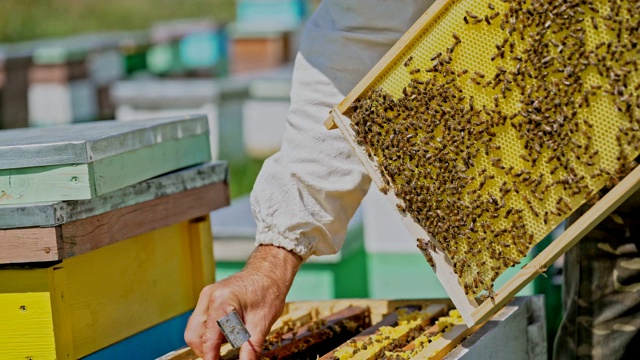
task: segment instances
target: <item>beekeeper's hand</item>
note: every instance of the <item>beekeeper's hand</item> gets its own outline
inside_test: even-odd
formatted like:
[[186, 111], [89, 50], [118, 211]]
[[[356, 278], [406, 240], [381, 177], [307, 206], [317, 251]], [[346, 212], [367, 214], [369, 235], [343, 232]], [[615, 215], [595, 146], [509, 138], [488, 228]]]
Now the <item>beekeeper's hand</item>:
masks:
[[218, 360], [220, 356], [220, 348], [225, 339], [216, 321], [236, 310], [244, 322], [251, 338], [243, 344], [240, 353], [240, 360], [259, 360], [265, 338], [273, 324], [282, 313], [287, 295], [294, 277], [303, 261], [301, 257], [283, 248], [266, 245], [261, 245], [256, 248], [242, 271], [216, 283], [206, 286], [201, 292], [195, 309], [188, 322], [185, 332], [185, 341], [197, 355], [206, 360]]

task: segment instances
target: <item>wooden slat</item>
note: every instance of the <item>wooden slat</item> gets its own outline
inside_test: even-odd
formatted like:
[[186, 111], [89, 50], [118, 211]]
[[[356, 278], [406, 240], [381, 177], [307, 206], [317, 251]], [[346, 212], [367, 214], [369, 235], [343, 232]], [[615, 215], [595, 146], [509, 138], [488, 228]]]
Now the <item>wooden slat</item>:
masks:
[[0, 264], [31, 262], [39, 262], [54, 261], [60, 259], [63, 251], [60, 233], [58, 228], [27, 228], [23, 229], [0, 230]]
[[11, 169], [0, 169], [0, 205], [11, 204], [21, 204], [41, 202], [87, 199], [92, 198], [91, 176], [88, 164], [78, 164], [76, 165], [56, 165]]
[[[33, 228], [0, 230], [0, 263], [14, 263], [39, 262], [60, 260], [81, 254], [151, 231], [173, 224], [207, 215], [214, 210], [228, 205], [230, 201], [227, 183], [215, 183], [206, 186], [182, 192], [121, 208], [95, 216], [49, 228]], [[210, 255], [213, 249], [202, 249]], [[207, 282], [213, 282], [212, 276], [208, 275]]]
[[122, 153], [96, 161], [90, 164], [94, 174], [93, 179], [92, 198], [175, 170], [210, 161], [211, 156], [209, 135], [205, 133], [185, 138], [164, 141], [153, 146], [148, 146]]
[[205, 215], [213, 210], [229, 204], [229, 195], [227, 185], [223, 183], [216, 183], [210, 185], [142, 203], [108, 212], [100, 215], [61, 225], [64, 259], [88, 252], [131, 237], [139, 235], [176, 223]]

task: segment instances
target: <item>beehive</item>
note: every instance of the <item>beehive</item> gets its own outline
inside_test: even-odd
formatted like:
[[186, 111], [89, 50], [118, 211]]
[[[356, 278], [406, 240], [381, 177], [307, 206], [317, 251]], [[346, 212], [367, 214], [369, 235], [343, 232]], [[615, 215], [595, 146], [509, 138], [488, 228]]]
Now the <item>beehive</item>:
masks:
[[[540, 360], [547, 357], [544, 317], [544, 298], [537, 296], [517, 298], [491, 318], [491, 322], [483, 326], [468, 327], [464, 324], [460, 315], [447, 300], [429, 299], [395, 300], [373, 299], [340, 299], [320, 301], [307, 301], [286, 303], [284, 312], [272, 327], [260, 358], [333, 360], [344, 359], [421, 359], [440, 359], [485, 358], [490, 354], [492, 359], [511, 359], [515, 356], [522, 359]], [[188, 347], [164, 355], [157, 360], [202, 360]], [[221, 349], [221, 358], [228, 360], [237, 359], [239, 352], [225, 343]], [[333, 336], [323, 336], [330, 330]]]
[[[492, 282], [509, 267], [517, 265], [531, 248], [585, 202], [601, 203], [581, 226], [582, 232], [637, 186], [637, 175], [625, 178], [624, 191], [610, 191], [608, 200], [597, 197], [619, 183], [635, 166], [640, 147], [640, 86], [638, 69], [640, 6], [637, 2], [600, 0], [582, 1], [501, 0], [496, 2], [462, 0], [436, 2], [331, 114], [333, 119], [347, 137], [381, 190], [396, 204], [420, 247], [468, 324], [480, 322], [490, 310], [477, 311], [478, 302], [491, 297], [493, 304], [504, 302], [504, 295], [513, 295], [520, 284], [512, 284], [498, 301]], [[539, 272], [580, 236], [574, 228], [554, 253], [536, 262], [532, 261], [521, 281]]]

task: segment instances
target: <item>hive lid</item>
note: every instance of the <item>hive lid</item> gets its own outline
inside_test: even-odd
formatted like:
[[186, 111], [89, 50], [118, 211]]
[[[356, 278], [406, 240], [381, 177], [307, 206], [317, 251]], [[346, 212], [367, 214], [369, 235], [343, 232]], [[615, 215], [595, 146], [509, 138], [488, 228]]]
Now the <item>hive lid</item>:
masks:
[[0, 131], [0, 170], [40, 166], [78, 164], [85, 164], [100, 160], [129, 151], [172, 140], [208, 133], [208, 124], [206, 115], [186, 115], [184, 116], [128, 122], [113, 120], [45, 128], [31, 128], [4, 130]]
[[228, 174], [226, 161], [216, 161], [187, 168], [140, 182], [95, 198], [83, 200], [45, 202], [39, 203], [6, 205], [0, 206], [0, 229], [5, 229], [31, 227], [50, 227], [98, 215], [113, 210], [129, 206], [216, 183], [226, 182]]
[[114, 83], [110, 89], [110, 96], [117, 105], [126, 104], [137, 106], [156, 106], [160, 103], [163, 107], [172, 105], [176, 106], [197, 105], [207, 102], [217, 102], [220, 97], [220, 87], [216, 81], [205, 79], [155, 79], [125, 80], [121, 80]]

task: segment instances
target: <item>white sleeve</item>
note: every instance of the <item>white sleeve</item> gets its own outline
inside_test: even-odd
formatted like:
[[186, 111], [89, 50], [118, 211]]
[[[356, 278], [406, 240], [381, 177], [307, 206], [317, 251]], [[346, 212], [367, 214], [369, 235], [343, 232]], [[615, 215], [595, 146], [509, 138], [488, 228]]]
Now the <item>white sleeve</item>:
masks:
[[291, 103], [281, 150], [265, 161], [251, 194], [252, 211], [257, 223], [256, 244], [270, 244], [288, 249], [302, 256], [331, 254], [338, 251], [344, 241], [347, 225], [368, 190], [371, 181], [364, 168], [346, 140], [338, 130], [328, 131], [323, 124], [329, 115], [329, 110], [341, 101], [428, 7], [433, 1], [407, 0], [323, 0], [309, 20], [301, 40], [301, 47], [296, 57], [292, 82]]

